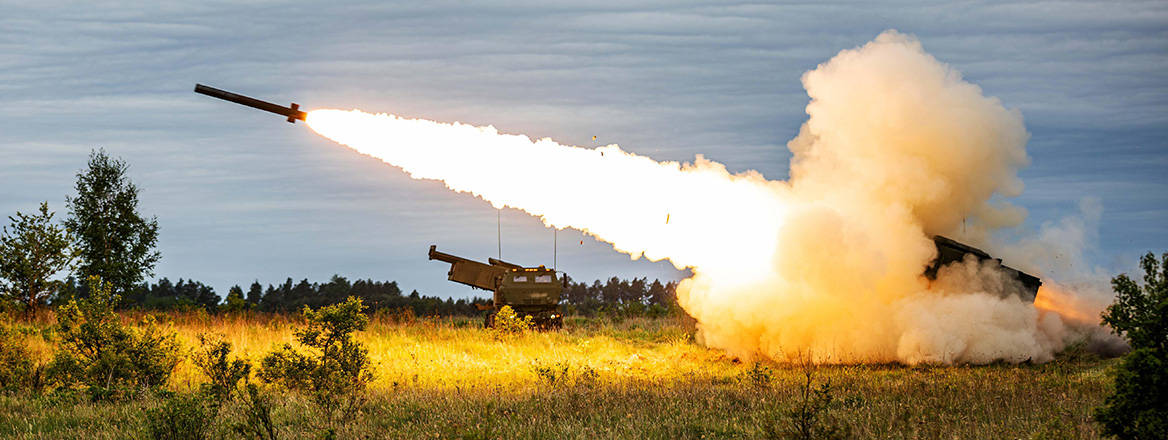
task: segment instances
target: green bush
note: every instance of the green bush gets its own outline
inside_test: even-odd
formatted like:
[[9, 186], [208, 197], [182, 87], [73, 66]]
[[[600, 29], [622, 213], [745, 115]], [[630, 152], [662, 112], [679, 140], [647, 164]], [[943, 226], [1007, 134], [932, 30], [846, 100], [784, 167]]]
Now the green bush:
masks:
[[101, 399], [117, 393], [112, 391], [127, 388], [150, 388], [165, 384], [180, 359], [178, 343], [173, 332], [163, 332], [149, 317], [137, 328], [123, 325], [114, 310], [118, 297], [111, 292], [111, 285], [94, 276], [89, 278], [89, 298], [73, 300], [58, 310], [56, 331], [60, 340], [59, 349], [49, 366], [50, 373], [56, 381], [65, 386], [89, 386], [95, 398]]
[[147, 411], [147, 427], [152, 438], [160, 440], [200, 440], [208, 438], [216, 410], [213, 403], [200, 393], [177, 393], [167, 397], [159, 407]]
[[1111, 281], [1117, 298], [1102, 316], [1103, 322], [1128, 341], [1135, 350], [1127, 355], [1117, 370], [1114, 393], [1106, 398], [1104, 405], [1096, 410], [1095, 420], [1101, 424], [1103, 435], [1126, 439], [1168, 439], [1168, 254], [1163, 254], [1159, 263], [1151, 252], [1141, 259], [1141, 266], [1144, 272], [1144, 285], [1140, 286], [1126, 275], [1120, 275]]
[[210, 383], [204, 384], [205, 391], [214, 398], [218, 405], [231, 399], [240, 381], [246, 380], [250, 372], [250, 364], [245, 360], [230, 357], [232, 346], [219, 335], [199, 335], [200, 348], [193, 353], [192, 360], [202, 373], [210, 379]]
[[1168, 364], [1162, 354], [1147, 348], [1140, 348], [1127, 355], [1118, 369], [1115, 381], [1115, 393], [1106, 398], [1104, 406], [1096, 411], [1095, 419], [1104, 426], [1103, 434], [1124, 439], [1168, 439]]
[[345, 302], [313, 310], [307, 306], [303, 310], [306, 326], [295, 331], [296, 340], [301, 346], [298, 350], [289, 343], [268, 354], [261, 362], [258, 375], [261, 380], [282, 386], [288, 389], [307, 392], [313, 400], [324, 412], [330, 425], [336, 420], [336, 416], [345, 419], [355, 411], [367, 384], [373, 378], [367, 349], [353, 338], [353, 332], [363, 330], [369, 322], [361, 300], [350, 296]]

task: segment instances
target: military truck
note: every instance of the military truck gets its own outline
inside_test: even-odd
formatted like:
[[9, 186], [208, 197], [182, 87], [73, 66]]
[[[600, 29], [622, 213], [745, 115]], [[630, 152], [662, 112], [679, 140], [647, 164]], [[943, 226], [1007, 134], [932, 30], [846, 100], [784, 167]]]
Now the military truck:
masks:
[[966, 255], [973, 255], [981, 262], [992, 260], [996, 261], [1004, 273], [1019, 283], [1022, 288], [1020, 294], [1023, 300], [1033, 302], [1042, 283], [1038, 277], [1031, 275], [1001, 264], [1002, 260], [991, 256], [983, 250], [964, 244], [943, 236], [938, 235], [933, 238], [938, 254], [925, 271], [925, 277], [934, 281], [940, 268], [951, 263], [963, 261]]
[[436, 245], [431, 245], [428, 254], [429, 260], [438, 260], [452, 264], [448, 273], [449, 280], [475, 288], [494, 292], [492, 304], [479, 308], [487, 312], [484, 321], [484, 327], [493, 327], [497, 311], [504, 306], [510, 306], [520, 317], [531, 316], [537, 328], [550, 329], [562, 327], [562, 314], [559, 307], [560, 299], [566, 283], [566, 278], [558, 275], [556, 271], [543, 266], [533, 267], [526, 267], [489, 257], [487, 264], [437, 251]]

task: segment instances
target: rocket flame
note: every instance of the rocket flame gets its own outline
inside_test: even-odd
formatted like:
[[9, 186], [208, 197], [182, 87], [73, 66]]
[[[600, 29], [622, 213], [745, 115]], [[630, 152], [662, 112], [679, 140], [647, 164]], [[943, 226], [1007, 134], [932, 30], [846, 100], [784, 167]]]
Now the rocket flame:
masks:
[[788, 146], [793, 153], [790, 182], [769, 181], [752, 171], [732, 175], [723, 165], [697, 157], [694, 163], [660, 162], [610, 146], [589, 149], [499, 132], [492, 128], [341, 110], [310, 111], [306, 123], [319, 134], [402, 169], [414, 178], [441, 180], [451, 190], [471, 193], [495, 205], [522, 209], [552, 227], [579, 229], [636, 258], [669, 259], [677, 268], [692, 268], [694, 275], [679, 285], [679, 303], [698, 320], [703, 342], [743, 357], [765, 356], [780, 360], [809, 355], [818, 362], [938, 362], [1045, 361], [1064, 345], [1062, 321], [1012, 296], [995, 267], [983, 267], [973, 261], [945, 268], [932, 284], [919, 275], [935, 254], [930, 235], [960, 232], [964, 218], [971, 220], [968, 238], [979, 240], [996, 228], [1018, 224], [1023, 211], [990, 198], [1017, 196], [1023, 188], [1016, 172], [1026, 164], [1026, 132], [1020, 115], [961, 79], [960, 74], [927, 54], [915, 39], [890, 30], [863, 47], [844, 51], [802, 78], [812, 100], [807, 109], [809, 119]]
[[1089, 298], [1077, 295], [1073, 292], [1053, 283], [1049, 282], [1041, 286], [1035, 299], [1034, 305], [1038, 310], [1059, 314], [1066, 322], [1086, 323], [1096, 323], [1101, 320], [1100, 316], [1107, 305], [1106, 303], [1092, 302]]
[[616, 144], [593, 149], [561, 145], [549, 139], [533, 140], [525, 136], [499, 133], [495, 128], [438, 122], [357, 111], [316, 110], [309, 113], [308, 123], [317, 133], [401, 168], [414, 178], [442, 180], [450, 190], [471, 193], [499, 207], [513, 207], [540, 217], [548, 227], [580, 229], [611, 243], [619, 251], [657, 261], [668, 257], [677, 268], [702, 267], [729, 275], [746, 276], [766, 270], [766, 262], [773, 259], [774, 243], [784, 212], [782, 199], [783, 183], [767, 181], [756, 173], [730, 174], [722, 165], [699, 158], [694, 165], [658, 161], [623, 151]]

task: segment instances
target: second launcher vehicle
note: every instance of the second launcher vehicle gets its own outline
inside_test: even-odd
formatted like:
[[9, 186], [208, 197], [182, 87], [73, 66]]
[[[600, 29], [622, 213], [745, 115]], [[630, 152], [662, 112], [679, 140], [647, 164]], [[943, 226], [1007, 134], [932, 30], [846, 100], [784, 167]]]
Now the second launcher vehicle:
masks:
[[531, 316], [535, 325], [540, 328], [551, 329], [562, 327], [563, 317], [559, 306], [566, 279], [555, 271], [542, 266], [534, 267], [526, 267], [489, 257], [488, 264], [437, 251], [433, 244], [429, 249], [429, 259], [442, 261], [452, 264], [448, 274], [448, 280], [493, 292], [493, 302], [483, 309], [488, 312], [483, 323], [487, 327], [494, 327], [496, 313], [504, 306], [510, 306], [520, 317]]

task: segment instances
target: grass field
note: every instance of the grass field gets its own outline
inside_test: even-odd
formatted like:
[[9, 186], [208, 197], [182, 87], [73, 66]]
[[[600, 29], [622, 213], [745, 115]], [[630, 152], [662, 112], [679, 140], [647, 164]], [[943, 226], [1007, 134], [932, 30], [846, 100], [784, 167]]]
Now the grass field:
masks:
[[[569, 319], [562, 331], [533, 333], [501, 338], [480, 328], [479, 319], [397, 319], [376, 315], [361, 336], [375, 364], [376, 377], [358, 414], [336, 433], [341, 438], [782, 438], [798, 417], [792, 414], [824, 384], [831, 399], [816, 423], [864, 438], [1096, 438], [1089, 415], [1109, 391], [1111, 361], [1073, 351], [1048, 364], [1018, 365], [904, 367], [896, 365], [808, 366], [745, 362], [693, 343], [693, 324], [683, 319]], [[160, 401], [151, 395], [114, 403], [17, 394], [0, 396], [0, 436], [11, 438], [147, 438], [145, 412]], [[291, 341], [295, 318], [275, 316], [238, 317], [186, 313], [157, 315], [158, 319], [175, 330], [186, 347], [194, 347], [199, 333], [221, 333], [246, 357], [256, 361], [273, 346]], [[322, 432], [321, 419], [307, 397], [272, 389], [276, 396], [275, 417], [282, 438], [314, 438]], [[51, 319], [44, 317], [40, 321], [18, 324], [37, 356], [50, 356]], [[213, 438], [236, 438], [228, 426], [243, 417], [239, 404], [227, 404], [213, 423]], [[205, 379], [185, 360], [170, 381], [174, 391], [192, 390]]]

